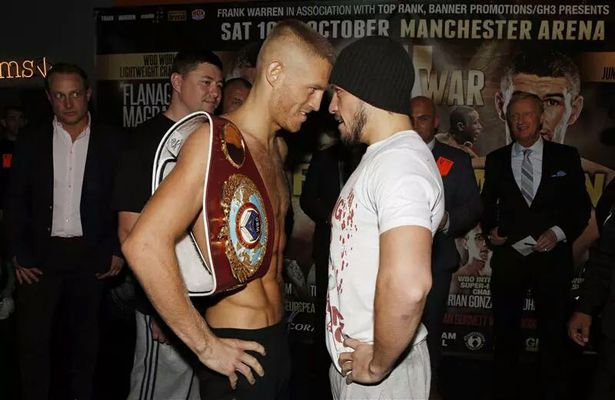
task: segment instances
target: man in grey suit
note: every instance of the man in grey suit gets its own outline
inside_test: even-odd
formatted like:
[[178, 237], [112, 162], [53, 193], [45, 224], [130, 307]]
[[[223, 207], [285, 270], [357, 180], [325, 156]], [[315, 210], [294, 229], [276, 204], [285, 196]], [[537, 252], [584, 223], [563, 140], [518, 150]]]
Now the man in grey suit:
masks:
[[479, 191], [469, 156], [463, 151], [442, 143], [434, 138], [439, 122], [432, 99], [422, 96], [411, 99], [411, 117], [414, 128], [432, 151], [443, 181], [445, 198], [445, 214], [438, 231], [434, 236], [432, 250], [432, 288], [427, 298], [423, 319], [428, 331], [427, 339], [432, 369], [432, 392], [437, 390], [437, 375], [440, 360], [442, 321], [447, 305], [447, 299], [452, 275], [459, 266], [459, 254], [455, 245], [455, 238], [462, 236], [476, 225], [480, 218], [481, 204]]

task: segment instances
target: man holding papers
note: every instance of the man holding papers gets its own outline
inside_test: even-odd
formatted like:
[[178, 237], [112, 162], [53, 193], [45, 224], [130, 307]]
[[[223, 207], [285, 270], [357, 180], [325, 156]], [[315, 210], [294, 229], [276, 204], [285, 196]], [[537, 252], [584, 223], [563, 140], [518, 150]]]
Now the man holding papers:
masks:
[[494, 312], [496, 399], [519, 399], [518, 357], [522, 346], [520, 322], [526, 291], [531, 288], [535, 301], [539, 341], [539, 374], [543, 399], [566, 399], [568, 395], [566, 384], [566, 325], [570, 301], [570, 288], [573, 266], [571, 245], [589, 222], [591, 203], [584, 186], [584, 177], [578, 152], [572, 147], [543, 140], [540, 134], [544, 102], [535, 95], [523, 92], [514, 92], [506, 110], [506, 120], [514, 142], [489, 154], [486, 159], [484, 184], [482, 194], [484, 209], [482, 224], [493, 250], [491, 265], [493, 269], [491, 285]]

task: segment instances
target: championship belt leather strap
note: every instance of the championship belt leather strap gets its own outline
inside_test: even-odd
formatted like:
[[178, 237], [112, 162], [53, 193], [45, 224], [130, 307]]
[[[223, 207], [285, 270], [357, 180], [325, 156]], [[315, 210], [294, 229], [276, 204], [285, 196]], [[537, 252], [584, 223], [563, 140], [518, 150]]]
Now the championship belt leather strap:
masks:
[[212, 116], [201, 111], [186, 116], [172, 126], [162, 138], [155, 155], [152, 179], [152, 193], [175, 167], [183, 145], [191, 134], [207, 123], [209, 142], [208, 165], [205, 172], [203, 198], [203, 219], [194, 223], [203, 225], [207, 243], [198, 243], [193, 233], [189, 230], [177, 240], [175, 250], [181, 274], [190, 296], [207, 296], [237, 288], [265, 274], [271, 261], [274, 241], [274, 217], [265, 185], [239, 129], [230, 121]]
[[233, 289], [262, 276], [267, 272], [271, 261], [275, 237], [274, 216], [265, 185], [239, 129], [231, 122], [225, 119], [212, 116], [213, 128], [207, 180], [205, 184], [204, 215], [206, 220], [210, 254], [217, 285], [216, 292]]

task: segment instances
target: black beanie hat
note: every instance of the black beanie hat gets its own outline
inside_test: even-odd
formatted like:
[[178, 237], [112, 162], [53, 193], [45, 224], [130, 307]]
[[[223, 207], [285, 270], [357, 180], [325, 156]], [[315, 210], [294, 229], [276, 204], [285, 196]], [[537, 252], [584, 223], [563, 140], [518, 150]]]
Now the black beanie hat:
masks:
[[338, 56], [331, 73], [330, 83], [336, 85], [375, 107], [396, 113], [410, 115], [410, 106], [411, 92], [414, 82], [414, 70], [410, 56], [398, 42], [387, 37], [377, 36], [361, 38], [343, 49]]

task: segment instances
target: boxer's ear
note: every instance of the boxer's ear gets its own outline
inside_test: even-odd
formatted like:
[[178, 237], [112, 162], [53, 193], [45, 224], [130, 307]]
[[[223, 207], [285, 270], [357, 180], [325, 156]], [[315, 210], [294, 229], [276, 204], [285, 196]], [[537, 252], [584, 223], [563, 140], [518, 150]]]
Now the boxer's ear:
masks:
[[281, 79], [284, 69], [284, 65], [279, 61], [272, 61], [267, 67], [265, 74], [267, 80], [271, 86], [276, 86]]

